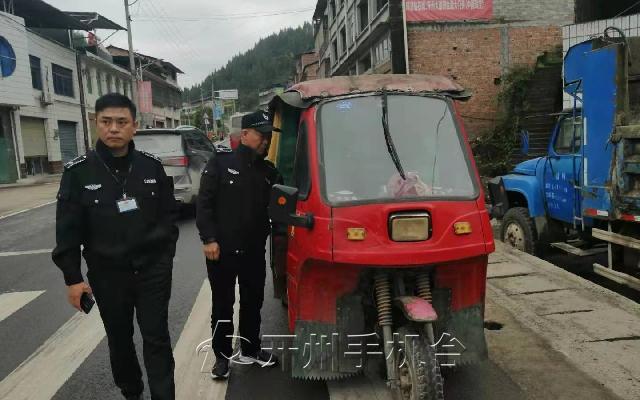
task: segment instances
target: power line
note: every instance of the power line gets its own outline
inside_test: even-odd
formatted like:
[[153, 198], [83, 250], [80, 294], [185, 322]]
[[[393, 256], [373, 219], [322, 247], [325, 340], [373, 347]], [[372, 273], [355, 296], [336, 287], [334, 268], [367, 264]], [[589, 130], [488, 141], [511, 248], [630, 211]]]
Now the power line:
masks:
[[169, 20], [187, 22], [209, 21], [214, 20], [232, 20], [254, 18], [258, 18], [297, 14], [313, 11], [312, 7], [311, 8], [303, 9], [274, 12], [259, 12], [240, 14], [235, 14], [211, 16], [185, 17], [175, 17], [169, 16], [161, 17], [145, 15], [141, 14], [137, 16], [137, 21], [154, 22], [158, 20]]
[[[167, 44], [173, 47], [177, 54], [183, 54], [187, 48], [182, 46], [179, 40], [176, 41], [175, 34], [170, 32], [165, 23], [160, 23], [155, 25], [158, 31], [164, 38]], [[147, 10], [153, 12], [157, 12], [157, 10], [152, 2], [143, 2], [143, 8]], [[153, 7], [154, 11], [147, 8], [148, 6]], [[194, 57], [194, 55], [189, 55], [190, 57]]]
[[637, 2], [633, 4], [629, 7], [621, 12], [612, 18], [616, 18], [629, 11], [639, 5], [640, 5], [640, 1], [637, 1]]
[[[179, 41], [180, 46], [186, 46], [186, 50], [190, 53], [190, 56], [199, 59], [200, 57], [197, 51], [190, 45], [190, 41], [185, 38], [182, 34], [181, 29], [171, 22], [167, 22], [167, 26], [169, 29]], [[157, 7], [154, 4], [153, 7], [159, 12], [161, 16], [168, 17], [166, 10], [162, 6], [158, 4]]]

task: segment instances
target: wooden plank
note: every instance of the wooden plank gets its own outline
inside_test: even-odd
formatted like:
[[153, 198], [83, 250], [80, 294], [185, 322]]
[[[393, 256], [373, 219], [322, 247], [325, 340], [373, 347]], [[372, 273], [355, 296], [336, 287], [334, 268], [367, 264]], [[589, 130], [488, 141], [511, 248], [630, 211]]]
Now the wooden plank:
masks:
[[582, 257], [585, 256], [589, 256], [603, 253], [607, 252], [607, 248], [601, 248], [596, 247], [589, 249], [582, 249], [574, 246], [568, 243], [562, 242], [558, 242], [554, 243], [550, 243], [552, 247], [557, 248], [567, 253]]
[[619, 245], [637, 250], [640, 250], [640, 240], [636, 239], [623, 235], [598, 229], [596, 228], [592, 228], [592, 236], [599, 239], [612, 243]]
[[596, 263], [593, 264], [594, 272], [600, 275], [617, 283], [627, 286], [636, 290], [640, 291], [640, 279], [635, 278], [630, 275], [611, 269]]

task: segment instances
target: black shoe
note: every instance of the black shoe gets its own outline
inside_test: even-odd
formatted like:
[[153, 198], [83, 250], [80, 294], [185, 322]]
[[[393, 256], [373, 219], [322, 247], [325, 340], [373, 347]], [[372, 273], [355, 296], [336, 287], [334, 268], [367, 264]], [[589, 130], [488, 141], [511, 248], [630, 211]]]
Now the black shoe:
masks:
[[130, 395], [125, 397], [126, 399], [127, 400], [141, 400], [142, 398], [142, 394], [137, 394], [139, 395]]
[[245, 364], [257, 364], [263, 367], [273, 367], [278, 365], [279, 361], [277, 357], [271, 353], [264, 350], [260, 350], [256, 355], [246, 355], [240, 354], [238, 361]]
[[224, 379], [228, 378], [229, 374], [229, 360], [223, 357], [219, 357], [221, 358], [217, 358], [211, 372], [211, 379]]

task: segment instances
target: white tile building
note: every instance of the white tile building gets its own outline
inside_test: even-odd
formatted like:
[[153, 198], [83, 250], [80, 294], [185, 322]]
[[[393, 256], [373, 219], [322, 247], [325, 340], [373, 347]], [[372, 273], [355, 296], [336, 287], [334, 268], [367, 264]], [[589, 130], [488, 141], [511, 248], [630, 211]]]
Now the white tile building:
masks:
[[12, 107], [8, 110], [5, 106], [4, 114], [10, 116], [12, 127], [11, 131], [12, 143], [11, 153], [16, 165], [16, 171], [11, 173], [12, 179], [27, 175], [45, 173], [56, 173], [61, 171], [63, 163], [85, 152], [85, 143], [83, 135], [80, 96], [77, 75], [76, 52], [52, 40], [45, 38], [26, 28], [23, 18], [0, 12], [0, 33], [11, 45], [15, 52], [16, 71], [10, 76], [3, 77], [0, 83], [0, 104]]
[[81, 72], [85, 97], [86, 118], [88, 122], [89, 146], [93, 148], [97, 138], [96, 124], [95, 103], [98, 98], [104, 94], [117, 92], [126, 96], [131, 97], [131, 75], [129, 71], [119, 66], [114, 64], [109, 60], [87, 51], [81, 55]]

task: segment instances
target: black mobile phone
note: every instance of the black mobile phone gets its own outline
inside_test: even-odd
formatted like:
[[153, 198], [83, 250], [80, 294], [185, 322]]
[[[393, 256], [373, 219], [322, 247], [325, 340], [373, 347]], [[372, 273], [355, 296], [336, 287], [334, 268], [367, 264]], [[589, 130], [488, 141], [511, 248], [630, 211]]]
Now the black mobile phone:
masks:
[[87, 314], [90, 312], [95, 303], [94, 299], [93, 298], [89, 293], [85, 292], [84, 292], [81, 297], [80, 302], [80, 306], [83, 312]]

